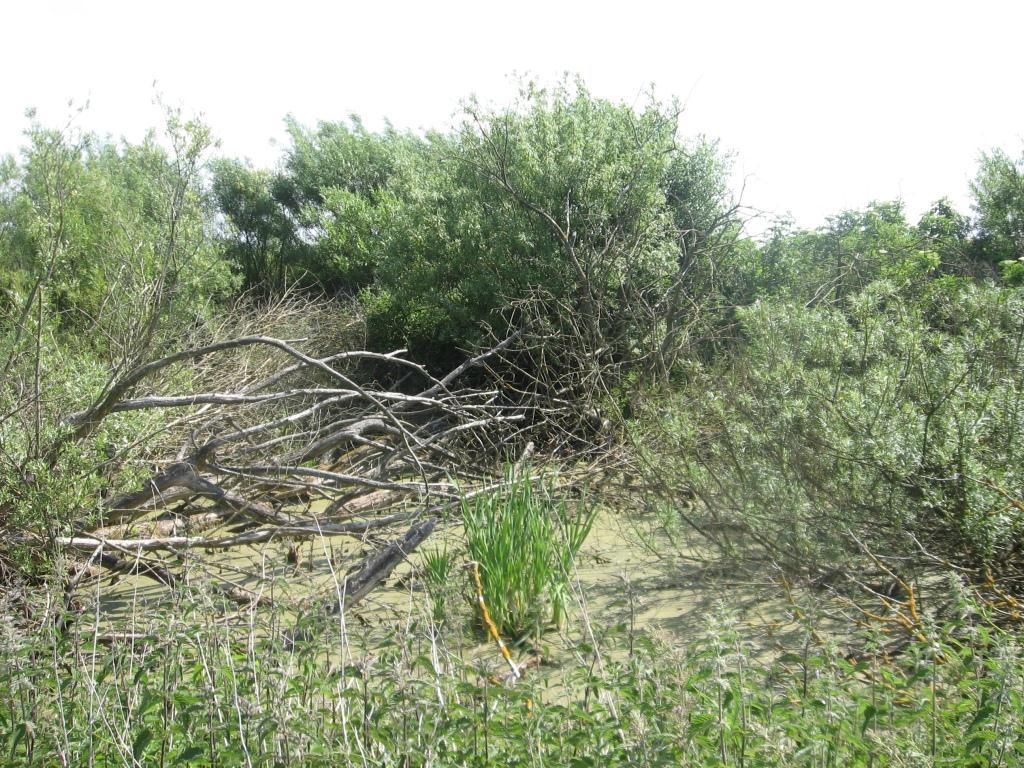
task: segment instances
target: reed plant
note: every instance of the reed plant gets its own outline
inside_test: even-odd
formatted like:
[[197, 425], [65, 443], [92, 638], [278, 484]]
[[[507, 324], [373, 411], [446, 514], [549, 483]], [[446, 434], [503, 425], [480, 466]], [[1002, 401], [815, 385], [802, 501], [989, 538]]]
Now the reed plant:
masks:
[[431, 616], [434, 622], [438, 624], [445, 623], [447, 615], [446, 607], [451, 588], [454, 569], [454, 559], [446, 543], [440, 547], [429, 551], [424, 554], [421, 563], [421, 572], [425, 586], [430, 598], [431, 610]]
[[539, 638], [547, 624], [560, 624], [564, 616], [574, 559], [594, 524], [594, 509], [581, 502], [570, 507], [564, 500], [555, 498], [550, 484], [546, 482], [534, 483], [527, 474], [509, 471], [505, 486], [493, 493], [479, 496], [462, 505], [469, 558], [479, 566], [483, 593], [492, 619], [501, 635], [514, 638]]

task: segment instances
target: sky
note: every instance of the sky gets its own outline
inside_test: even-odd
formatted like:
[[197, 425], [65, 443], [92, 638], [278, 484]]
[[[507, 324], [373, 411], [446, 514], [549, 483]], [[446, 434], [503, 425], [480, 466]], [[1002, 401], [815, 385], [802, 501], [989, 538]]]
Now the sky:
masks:
[[736, 185], [750, 209], [793, 217], [800, 226], [817, 227], [829, 215], [877, 200], [902, 199], [912, 219], [943, 195], [969, 211], [969, 185], [980, 151], [1000, 147], [1019, 157], [1024, 149], [1024, 4], [1018, 0], [750, 2], [734, 0], [691, 2], [445, 2], [315, 2], [104, 0], [0, 0], [4, 32], [0, 55], [0, 154], [17, 151], [27, 124], [24, 110], [33, 106], [44, 125], [64, 124], [72, 112], [68, 102], [90, 105], [76, 120], [84, 128], [135, 141], [162, 119], [153, 97], [203, 116], [221, 142], [220, 154], [249, 158], [255, 165], [273, 165], [280, 156], [286, 114], [308, 124], [359, 114], [371, 128], [385, 123], [415, 130], [450, 126], [460, 102], [472, 94], [497, 105], [510, 103], [521, 75], [550, 83], [567, 73], [580, 74], [594, 95], [640, 105], [647, 90], [683, 101], [682, 133], [715, 137], [736, 157]]

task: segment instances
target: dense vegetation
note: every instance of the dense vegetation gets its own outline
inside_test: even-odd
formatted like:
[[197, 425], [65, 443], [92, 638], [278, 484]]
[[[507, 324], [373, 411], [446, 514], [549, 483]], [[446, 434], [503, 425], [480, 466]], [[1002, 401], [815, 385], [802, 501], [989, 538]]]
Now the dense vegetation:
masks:
[[[31, 124], [22, 151], [0, 163], [0, 605], [0, 754], [11, 763], [272, 765], [391, 764], [1012, 765], [1024, 761], [1020, 600], [1024, 598], [1024, 162], [999, 148], [980, 154], [970, 213], [940, 199], [915, 223], [896, 200], [841, 213], [810, 232], [780, 220], [760, 239], [744, 235], [744, 210], [729, 188], [730, 160], [711, 139], [682, 137], [679, 107], [652, 99], [641, 107], [611, 103], [577, 85], [524, 89], [519, 102], [497, 111], [470, 101], [447, 132], [370, 131], [356, 119], [309, 128], [289, 120], [290, 145], [272, 170], [213, 155], [209, 129], [171, 112], [164, 130], [136, 144]], [[339, 664], [317, 644], [337, 639], [337, 623], [316, 624], [280, 646], [274, 614], [255, 611], [243, 637], [210, 619], [225, 603], [160, 569], [189, 560], [184, 549], [144, 568], [181, 594], [164, 627], [104, 646], [74, 625], [87, 617], [75, 594], [93, 565], [138, 575], [142, 568], [101, 550], [76, 555], [73, 538], [117, 521], [110, 499], [159, 482], [196, 447], [194, 467], [243, 478], [214, 429], [256, 429], [219, 412], [207, 423], [188, 420], [216, 405], [255, 402], [259, 418], [291, 427], [302, 420], [279, 408], [279, 399], [334, 396], [310, 408], [327, 430], [349, 396], [392, 403], [350, 447], [384, 451], [368, 487], [406, 492], [420, 475], [432, 516], [461, 518], [477, 590], [453, 551], [436, 548], [419, 561], [430, 604], [424, 618], [356, 663]], [[578, 665], [563, 669], [553, 695], [546, 676], [497, 686], [468, 663], [436, 654], [457, 597], [491, 606], [474, 630], [535, 644], [573, 612], [572, 566], [601, 504], [630, 514], [668, 535], [655, 543], [669, 563], [676, 555], [665, 541], [698, 540], [707, 558], [771, 573], [804, 627], [803, 651], [764, 661], [727, 615], [684, 652], [625, 627], [587, 628], [573, 639]], [[355, 483], [319, 460], [349, 455], [312, 428], [275, 439], [290, 450], [271, 466]], [[311, 376], [262, 402], [249, 372], [269, 370], [266, 337], [297, 360], [345, 383], [347, 395]], [[795, 586], [827, 591], [850, 607], [853, 651], [839, 651], [793, 594]], [[442, 448], [385, 477], [398, 452], [381, 436]], [[589, 469], [590, 494], [549, 483], [553, 466]], [[284, 507], [272, 491], [245, 504], [266, 519]], [[427, 473], [450, 479], [454, 502], [437, 503]], [[356, 362], [335, 370], [323, 363], [344, 350]], [[428, 421], [416, 408], [438, 407], [446, 417]]]

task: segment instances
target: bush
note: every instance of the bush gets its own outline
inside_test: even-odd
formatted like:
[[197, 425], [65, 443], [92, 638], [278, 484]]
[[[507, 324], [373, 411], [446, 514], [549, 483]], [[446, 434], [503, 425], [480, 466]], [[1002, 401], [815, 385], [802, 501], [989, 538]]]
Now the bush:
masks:
[[[591, 96], [580, 83], [544, 90], [530, 84], [513, 107], [492, 111], [470, 101], [454, 130], [420, 137], [388, 130], [372, 134], [359, 123], [324, 123], [314, 131], [290, 124], [293, 143], [280, 173], [261, 172], [230, 161], [218, 164], [213, 188], [226, 219], [225, 249], [251, 286], [274, 291], [290, 280], [316, 281], [330, 290], [362, 295], [375, 345], [381, 348], [408, 347], [417, 358], [441, 368], [457, 363], [465, 349], [486, 341], [489, 326], [502, 333], [515, 318], [512, 308], [542, 292], [552, 299], [545, 307], [548, 316], [570, 311], [589, 335], [588, 344], [611, 355], [636, 357], [652, 335], [673, 336], [666, 316], [647, 317], [653, 307], [689, 308], [705, 298], [694, 287], [723, 243], [739, 231], [726, 184], [730, 166], [712, 141], [678, 139], [680, 107], [651, 100], [640, 109]], [[665, 301], [670, 290], [679, 294], [676, 301]]]
[[902, 288], [889, 281], [874, 282], [836, 307], [809, 308], [782, 302], [761, 302], [738, 311], [743, 342], [728, 358], [696, 372], [663, 423], [668, 440], [653, 460], [663, 471], [669, 466], [704, 501], [710, 530], [746, 529], [768, 556], [793, 565], [846, 563], [865, 544], [881, 554], [921, 555], [920, 546], [961, 566], [997, 572], [1014, 566], [1024, 522], [1019, 496], [1024, 460], [1023, 362], [1019, 340], [1024, 332], [1024, 296], [1018, 290], [995, 288], [950, 277]]
[[[208, 233], [210, 208], [202, 178], [206, 154], [212, 141], [207, 127], [171, 113], [162, 142], [153, 132], [139, 144], [115, 144], [95, 136], [48, 130], [33, 124], [21, 164], [11, 164], [0, 177], [0, 288], [9, 298], [0, 301], [22, 309], [31, 296], [42, 302], [55, 329], [113, 358], [132, 355], [139, 340], [155, 322], [179, 331], [211, 317], [210, 304], [227, 298], [238, 287]], [[6, 328], [2, 316], [15, 317], [17, 312], [0, 310], [0, 332]]]

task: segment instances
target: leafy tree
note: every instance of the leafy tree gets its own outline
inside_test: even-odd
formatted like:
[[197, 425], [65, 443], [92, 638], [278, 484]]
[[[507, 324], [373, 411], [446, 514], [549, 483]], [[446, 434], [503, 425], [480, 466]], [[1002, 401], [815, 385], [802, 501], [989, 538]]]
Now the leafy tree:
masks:
[[794, 230], [787, 221], [777, 222], [757, 254], [743, 262], [741, 274], [736, 277], [743, 285], [734, 295], [739, 305], [769, 296], [790, 298], [811, 305], [841, 305], [846, 297], [881, 277], [907, 278], [919, 272], [927, 272], [936, 267], [936, 256], [923, 236], [906, 222], [901, 202], [873, 202], [864, 211], [848, 210], [828, 219], [826, 225], [814, 231]]
[[381, 339], [393, 343], [403, 340], [417, 348], [452, 349], [479, 341], [482, 326], [509, 322], [509, 309], [545, 303], [542, 319], [557, 324], [569, 317], [583, 347], [619, 360], [639, 357], [641, 343], [669, 368], [682, 334], [681, 308], [692, 309], [685, 296], [710, 257], [709, 243], [725, 233], [735, 236], [735, 212], [727, 193], [728, 164], [708, 142], [682, 143], [678, 137], [678, 109], [652, 101], [641, 110], [592, 97], [581, 85], [545, 90], [527, 86], [515, 107], [494, 112], [470, 101], [454, 135], [432, 135], [425, 150], [407, 155], [409, 163], [396, 175], [403, 180], [386, 219], [389, 225], [377, 283], [367, 294], [371, 322]]
[[291, 142], [279, 171], [254, 170], [235, 160], [222, 160], [213, 165], [213, 193], [226, 220], [222, 235], [226, 254], [243, 277], [246, 288], [272, 292], [297, 284], [353, 293], [373, 281], [380, 248], [375, 209], [389, 196], [388, 185], [395, 170], [396, 156], [402, 146], [418, 142], [415, 138], [389, 129], [378, 135], [367, 130], [355, 116], [347, 123], [321, 122], [315, 130], [306, 129], [290, 117], [286, 122]]
[[667, 371], [687, 336], [686, 320], [708, 294], [709, 261], [730, 248], [737, 235], [736, 212], [727, 192], [728, 163], [711, 141], [682, 142], [678, 135], [679, 108], [651, 101], [641, 109], [594, 98], [580, 84], [545, 90], [528, 85], [512, 108], [492, 111], [470, 101], [454, 131], [419, 137], [390, 129], [372, 134], [355, 117], [346, 123], [322, 123], [313, 131], [289, 120], [290, 145], [279, 173], [258, 172], [228, 161], [217, 166], [213, 188], [228, 226], [227, 252], [242, 271], [247, 285], [273, 289], [303, 279], [333, 291], [361, 292], [375, 344], [411, 346], [421, 358], [443, 365], [486, 337], [487, 328], [522, 322], [526, 314], [543, 323], [573, 321], [555, 332], [582, 335], [586, 348], [614, 361], [648, 356], [647, 364]]
[[379, 135], [369, 131], [357, 116], [353, 115], [348, 122], [321, 122], [315, 131], [307, 129], [290, 117], [285, 121], [292, 143], [286, 154], [279, 198], [292, 210], [298, 212], [308, 205], [324, 204], [328, 190], [338, 189], [370, 198], [386, 186], [395, 169], [394, 145], [406, 138], [389, 128]]
[[415, 136], [388, 128], [379, 134], [369, 131], [355, 115], [346, 122], [321, 122], [315, 131], [306, 129], [289, 117], [287, 128], [293, 143], [285, 155], [284, 169], [275, 186], [274, 194], [312, 246], [309, 270], [325, 288], [353, 293], [373, 282], [381, 252], [382, 227], [387, 223], [386, 211], [394, 201], [393, 182], [404, 152], [421, 149], [423, 142]]
[[99, 349], [114, 356], [131, 356], [154, 340], [156, 329], [171, 324], [192, 324], [206, 314], [208, 300], [229, 295], [235, 287], [207, 232], [210, 212], [200, 173], [211, 138], [206, 127], [170, 114], [164, 143], [153, 132], [138, 144], [116, 144], [95, 136], [50, 130], [33, 123], [20, 163], [7, 163], [5, 194], [0, 201], [0, 229], [7, 244], [0, 256], [0, 268], [8, 303], [25, 310], [37, 300], [45, 303], [45, 313], [64, 331], [89, 330]]
[[6, 299], [0, 323], [0, 511], [0, 533], [12, 542], [0, 559], [0, 572], [44, 570], [42, 563], [54, 554], [52, 538], [91, 515], [101, 488], [120, 467], [112, 446], [137, 443], [145, 430], [161, 426], [129, 418], [78, 443], [69, 438], [67, 414], [99, 401], [121, 371], [133, 369], [181, 340], [212, 315], [210, 304], [234, 292], [235, 284], [208, 232], [212, 212], [203, 184], [202, 171], [211, 136], [205, 126], [170, 113], [164, 136], [148, 135], [141, 143], [117, 143], [70, 129], [51, 130], [32, 123], [20, 162], [6, 161], [0, 198], [0, 274]]
[[934, 203], [922, 216], [915, 229], [922, 239], [922, 246], [938, 255], [940, 263], [939, 270], [945, 274], [980, 278], [993, 276], [991, 266], [984, 259], [980, 258], [973, 236], [972, 221], [958, 211], [948, 199], [942, 198]]
[[222, 232], [224, 255], [241, 275], [245, 289], [283, 289], [295, 276], [296, 267], [306, 261], [305, 255], [308, 248], [299, 237], [296, 226], [273, 195], [273, 190], [277, 177], [266, 171], [254, 170], [239, 161], [219, 160], [213, 164], [212, 193], [226, 220]]
[[999, 264], [1007, 280], [1015, 284], [1024, 284], [1024, 194], [1024, 156], [1016, 161], [1003, 151], [998, 149], [991, 152], [982, 154], [978, 171], [971, 185], [974, 201], [974, 208], [977, 213], [978, 245], [981, 254], [990, 261]]

